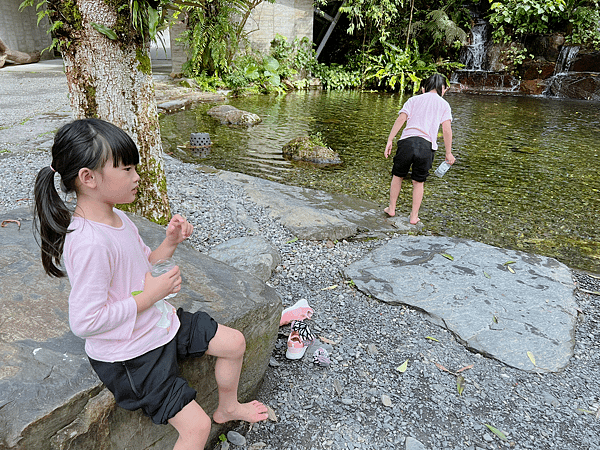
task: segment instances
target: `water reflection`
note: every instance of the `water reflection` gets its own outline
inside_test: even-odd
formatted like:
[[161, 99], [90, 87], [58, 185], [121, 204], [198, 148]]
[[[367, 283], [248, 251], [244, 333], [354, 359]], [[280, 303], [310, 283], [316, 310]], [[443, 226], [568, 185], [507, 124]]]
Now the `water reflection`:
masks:
[[[600, 109], [598, 103], [525, 97], [471, 96], [451, 93], [446, 96], [453, 109], [454, 152], [458, 162], [442, 179], [432, 176], [426, 185], [421, 218], [427, 229], [435, 233], [475, 239], [489, 244], [552, 256], [573, 267], [600, 273], [600, 232], [598, 226], [600, 176]], [[199, 105], [194, 109], [163, 117], [161, 127], [165, 149], [185, 161], [194, 161], [290, 184], [344, 193], [387, 204], [391, 163], [382, 156], [389, 131], [404, 100], [401, 96], [380, 93], [308, 91], [273, 97], [259, 96], [229, 100], [231, 105], [257, 114], [263, 118], [263, 123], [251, 128], [225, 126], [205, 114], [212, 105]], [[281, 147], [296, 136], [319, 133], [345, 161], [341, 166], [321, 168], [308, 164], [292, 163], [281, 158]], [[198, 158], [180, 148], [193, 132], [209, 132], [213, 145], [207, 158]], [[406, 183], [398, 203], [399, 212], [409, 214], [412, 189]], [[440, 148], [434, 166], [443, 159], [443, 145], [440, 137]]]

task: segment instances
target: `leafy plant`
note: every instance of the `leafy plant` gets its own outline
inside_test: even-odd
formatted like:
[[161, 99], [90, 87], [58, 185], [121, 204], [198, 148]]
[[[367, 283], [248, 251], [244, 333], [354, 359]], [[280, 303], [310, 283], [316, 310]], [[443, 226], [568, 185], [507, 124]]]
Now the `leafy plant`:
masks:
[[369, 63], [365, 71], [365, 79], [368, 81], [377, 81], [377, 86], [385, 86], [389, 89], [395, 91], [404, 92], [409, 85], [412, 84], [412, 92], [416, 93], [419, 88], [421, 80], [432, 73], [436, 71], [436, 65], [425, 56], [421, 57], [419, 52], [417, 43], [415, 41], [413, 47], [403, 50], [389, 43], [384, 43], [384, 53], [374, 56], [369, 56]]

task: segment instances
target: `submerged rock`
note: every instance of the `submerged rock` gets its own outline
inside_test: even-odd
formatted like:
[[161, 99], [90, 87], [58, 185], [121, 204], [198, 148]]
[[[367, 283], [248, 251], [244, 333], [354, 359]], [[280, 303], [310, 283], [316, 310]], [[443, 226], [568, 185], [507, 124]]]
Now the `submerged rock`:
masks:
[[222, 124], [243, 125], [248, 126], [260, 123], [262, 120], [258, 115], [246, 111], [240, 110], [230, 105], [220, 105], [214, 107], [207, 111], [207, 114], [219, 120]]
[[305, 161], [320, 164], [341, 164], [342, 160], [336, 152], [330, 148], [320, 145], [312, 140], [309, 136], [303, 136], [294, 139], [286, 144], [282, 149], [282, 155], [286, 158], [298, 161]]

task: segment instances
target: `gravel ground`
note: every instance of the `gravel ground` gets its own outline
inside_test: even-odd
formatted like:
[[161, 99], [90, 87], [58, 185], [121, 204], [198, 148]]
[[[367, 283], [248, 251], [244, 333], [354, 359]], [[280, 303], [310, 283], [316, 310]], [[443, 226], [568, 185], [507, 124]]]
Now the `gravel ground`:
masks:
[[[227, 442], [223, 447], [272, 450], [301, 449], [394, 449], [467, 450], [512, 448], [517, 449], [600, 450], [600, 296], [588, 292], [600, 291], [599, 275], [574, 272], [574, 279], [580, 319], [575, 335], [575, 353], [570, 365], [561, 373], [533, 374], [520, 371], [468, 351], [456, 341], [452, 334], [428, 322], [421, 312], [405, 307], [387, 305], [365, 296], [340, 276], [340, 269], [386, 241], [353, 242], [288, 242], [294, 237], [246, 197], [241, 189], [223, 182], [216, 175], [198, 172], [193, 166], [167, 158], [166, 165], [172, 211], [185, 215], [196, 228], [191, 243], [201, 252], [232, 238], [251, 234], [237, 218], [235, 209], [225, 206], [242, 198], [246, 215], [260, 225], [258, 233], [280, 248], [282, 262], [268, 283], [279, 292], [286, 307], [305, 297], [315, 312], [309, 326], [331, 351], [332, 364], [326, 368], [314, 365], [308, 352], [302, 360], [292, 361], [285, 358], [286, 342], [289, 326], [282, 327], [258, 398], [274, 410], [278, 420], [253, 425], [241, 424], [235, 430], [245, 437], [238, 445]], [[50, 163], [48, 153], [36, 152], [0, 157], [0, 210], [4, 212], [30, 203], [32, 185], [37, 169]], [[457, 390], [457, 375], [464, 377], [464, 392], [460, 396]], [[407, 360], [406, 371], [399, 370]]]

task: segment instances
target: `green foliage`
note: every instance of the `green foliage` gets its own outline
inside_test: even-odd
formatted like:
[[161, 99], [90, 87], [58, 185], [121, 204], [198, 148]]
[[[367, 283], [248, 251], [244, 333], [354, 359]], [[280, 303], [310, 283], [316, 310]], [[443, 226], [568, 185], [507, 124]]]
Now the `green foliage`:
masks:
[[329, 90], [348, 89], [359, 88], [362, 84], [362, 79], [361, 72], [358, 70], [347, 69], [341, 65], [335, 64], [328, 66], [322, 66], [315, 75], [320, 78], [324, 88]]
[[[190, 77], [203, 73], [223, 77], [231, 73], [231, 65], [237, 52], [242, 48], [246, 37], [243, 28], [250, 12], [264, 0], [214, 0], [203, 2], [197, 2], [190, 6], [185, 7], [188, 18], [188, 30], [181, 39], [189, 49], [190, 58], [183, 71]], [[191, 4], [183, 1], [181, 2], [186, 5]], [[276, 0], [266, 0], [272, 3]]]
[[437, 45], [446, 45], [450, 47], [460, 48], [467, 44], [468, 35], [458, 24], [453, 21], [443, 9], [433, 10], [427, 14], [427, 21], [423, 24], [423, 28], [429, 32], [433, 38], [433, 42], [432, 46]]
[[316, 132], [314, 133], [309, 135], [309, 138], [312, 143], [317, 146], [325, 147], [329, 147], [329, 146], [325, 140], [321, 132]]
[[419, 90], [421, 80], [438, 70], [436, 66], [426, 55], [420, 55], [416, 41], [415, 41], [412, 48], [408, 48], [403, 50], [391, 44], [385, 43], [383, 54], [373, 56], [369, 55], [369, 63], [365, 71], [365, 79], [370, 82], [377, 82], [378, 87], [384, 86], [390, 90], [404, 92], [409, 85], [412, 84], [412, 92], [415, 93]]
[[[281, 77], [279, 72], [281, 67], [278, 61], [270, 55], [262, 55], [258, 53], [249, 53], [239, 58], [234, 62], [232, 71], [223, 77], [223, 81], [238, 95], [247, 92], [278, 93], [284, 90], [281, 84]], [[247, 87], [253, 88], [248, 92]]]
[[554, 32], [564, 32], [569, 43], [589, 45], [593, 47], [600, 45], [600, 31], [598, 25], [600, 21], [599, 5], [597, 0], [500, 0], [491, 4], [489, 20], [494, 30], [492, 35], [495, 42], [507, 42], [528, 34], [548, 34]]
[[600, 5], [598, 1], [587, 2], [589, 5], [574, 5], [577, 3], [582, 3], [571, 0], [568, 3], [567, 10], [569, 14], [568, 19], [572, 29], [571, 33], [567, 37], [567, 41], [571, 44], [581, 44], [588, 45], [594, 48], [600, 47]]
[[216, 92], [220, 88], [226, 87], [222, 80], [214, 75], [210, 76], [204, 73], [202, 73], [194, 77], [194, 81], [195, 81], [199, 90], [206, 92]]
[[560, 21], [566, 6], [565, 0], [503, 0], [492, 3], [490, 7], [491, 13], [489, 19], [491, 24], [494, 29], [493, 33], [493, 38], [498, 42], [506, 41], [513, 34], [519, 35], [532, 34], [544, 34], [555, 28], [555, 25]]
[[271, 42], [270, 55], [278, 61], [280, 65], [279, 75], [283, 78], [289, 78], [293, 75], [300, 73], [305, 77], [315, 72], [318, 68], [319, 64], [316, 58], [316, 52], [311, 41], [307, 37], [297, 38], [290, 44], [284, 36], [277, 34], [275, 38]]

